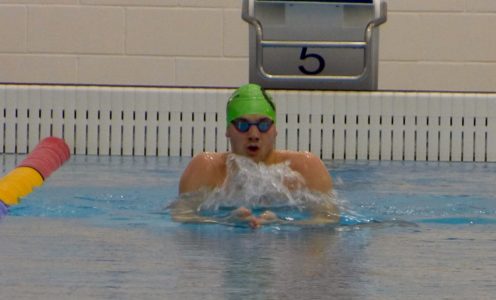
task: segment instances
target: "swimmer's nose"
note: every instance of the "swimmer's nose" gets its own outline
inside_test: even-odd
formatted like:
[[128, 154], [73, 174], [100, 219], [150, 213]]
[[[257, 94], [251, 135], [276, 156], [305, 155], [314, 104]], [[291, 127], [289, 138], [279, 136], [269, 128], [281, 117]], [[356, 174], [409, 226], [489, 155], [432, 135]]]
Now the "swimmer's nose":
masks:
[[250, 141], [258, 141], [260, 138], [260, 133], [257, 127], [255, 126], [250, 126], [248, 133], [248, 137]]

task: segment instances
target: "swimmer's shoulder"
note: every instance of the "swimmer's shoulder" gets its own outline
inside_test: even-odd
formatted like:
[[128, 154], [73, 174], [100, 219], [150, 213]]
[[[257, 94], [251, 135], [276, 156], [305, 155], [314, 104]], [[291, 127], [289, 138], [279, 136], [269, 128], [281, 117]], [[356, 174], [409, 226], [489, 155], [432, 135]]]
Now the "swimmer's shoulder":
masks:
[[208, 164], [210, 165], [215, 164], [213, 165], [225, 163], [227, 157], [227, 153], [225, 152], [203, 152], [194, 156], [191, 162], [191, 163], [200, 164]]
[[198, 190], [206, 188], [214, 188], [222, 184], [226, 175], [226, 161], [227, 153], [203, 152], [194, 156], [184, 171], [180, 179], [179, 188], [180, 193], [192, 192]]
[[319, 157], [310, 152], [306, 151], [301, 151], [281, 150], [276, 150], [276, 159], [277, 163], [288, 161], [293, 165], [297, 165], [320, 164], [322, 162]]
[[289, 165], [291, 169], [299, 173], [304, 177], [308, 187], [313, 190], [317, 190], [322, 192], [326, 192], [332, 190], [332, 179], [325, 165], [321, 159], [313, 153], [306, 151], [298, 151], [282, 150], [277, 152], [277, 157], [280, 162], [289, 161]]

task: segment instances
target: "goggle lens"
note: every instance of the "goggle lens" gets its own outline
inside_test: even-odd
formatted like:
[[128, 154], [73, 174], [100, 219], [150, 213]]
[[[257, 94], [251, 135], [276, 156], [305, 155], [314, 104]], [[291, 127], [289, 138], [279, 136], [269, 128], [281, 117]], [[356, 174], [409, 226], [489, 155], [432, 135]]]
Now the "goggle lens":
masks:
[[257, 122], [250, 122], [249, 120], [243, 119], [237, 119], [231, 122], [234, 126], [239, 132], [244, 133], [248, 132], [251, 126], [255, 125], [261, 133], [265, 133], [270, 130], [271, 127], [273, 123], [273, 121], [267, 118], [263, 118], [265, 119], [258, 120]]

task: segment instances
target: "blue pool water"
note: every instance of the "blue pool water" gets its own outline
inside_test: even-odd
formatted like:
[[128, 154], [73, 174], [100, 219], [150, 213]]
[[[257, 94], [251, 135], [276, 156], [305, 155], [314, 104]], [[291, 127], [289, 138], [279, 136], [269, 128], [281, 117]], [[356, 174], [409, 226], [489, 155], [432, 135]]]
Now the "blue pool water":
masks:
[[[340, 224], [332, 227], [316, 228], [270, 226], [257, 230], [219, 225], [185, 225], [172, 222], [165, 207], [176, 198], [179, 176], [190, 159], [182, 158], [108, 157], [75, 156], [38, 189], [25, 198], [20, 205], [11, 208], [9, 215], [0, 224], [0, 291], [6, 299], [279, 299], [329, 299], [334, 297], [348, 299], [492, 299], [496, 288], [496, 164], [474, 163], [376, 162], [326, 162], [333, 177], [338, 198], [345, 206]], [[3, 155], [3, 174], [12, 169], [22, 156]]]

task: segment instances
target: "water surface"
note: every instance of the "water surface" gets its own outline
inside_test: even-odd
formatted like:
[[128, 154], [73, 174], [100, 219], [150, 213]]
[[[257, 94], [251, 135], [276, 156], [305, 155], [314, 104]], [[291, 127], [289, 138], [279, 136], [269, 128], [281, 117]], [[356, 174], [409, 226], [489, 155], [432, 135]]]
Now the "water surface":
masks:
[[[334, 227], [310, 228], [271, 226], [256, 230], [218, 225], [185, 225], [172, 222], [163, 207], [175, 199], [179, 176], [189, 160], [176, 158], [89, 157], [75, 156], [38, 189], [23, 200], [21, 205], [12, 208], [9, 216], [0, 223], [0, 287], [2, 298], [9, 299], [328, 299], [492, 299], [496, 288], [496, 200], [496, 164], [399, 162], [328, 162], [338, 196], [346, 205], [345, 215], [353, 220]], [[22, 157], [4, 155], [2, 159], [4, 173], [11, 169]]]

